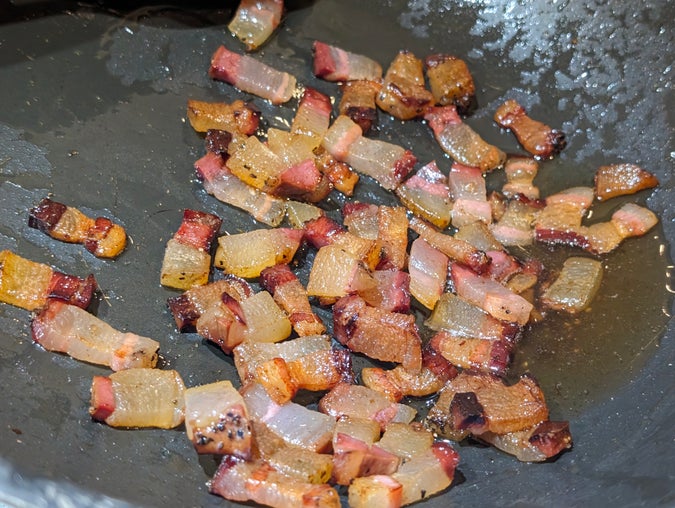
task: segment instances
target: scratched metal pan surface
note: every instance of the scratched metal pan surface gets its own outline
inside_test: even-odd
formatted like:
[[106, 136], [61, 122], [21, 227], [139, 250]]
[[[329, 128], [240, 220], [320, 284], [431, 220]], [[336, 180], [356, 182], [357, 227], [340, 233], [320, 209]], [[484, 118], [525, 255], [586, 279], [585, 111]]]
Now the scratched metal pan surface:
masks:
[[[558, 158], [542, 163], [537, 183], [544, 195], [575, 185], [590, 185], [597, 166], [620, 161], [637, 163], [659, 176], [660, 187], [625, 199], [649, 206], [662, 222], [644, 238], [630, 240], [604, 259], [605, 279], [591, 311], [571, 321], [556, 316], [528, 331], [512, 368], [516, 375], [530, 370], [543, 384], [553, 419], [569, 419], [575, 442], [573, 449], [549, 464], [524, 464], [496, 450], [468, 443], [456, 446], [462, 457], [454, 487], [419, 506], [651, 506], [675, 504], [674, 390], [675, 333], [670, 272], [675, 237], [673, 111], [675, 6], [672, 2], [468, 1], [390, 1], [321, 0], [290, 3], [281, 27], [256, 57], [337, 98], [337, 86], [316, 80], [311, 73], [311, 44], [316, 38], [374, 58], [386, 66], [401, 48], [423, 57], [432, 53], [451, 53], [466, 59], [477, 83], [479, 108], [467, 121], [489, 141], [514, 154], [522, 151], [511, 134], [502, 131], [490, 120], [495, 107], [506, 98], [517, 98], [531, 115], [567, 132], [568, 146]], [[193, 163], [203, 152], [203, 142], [184, 118], [187, 98], [228, 102], [245, 95], [206, 76], [210, 57], [218, 45], [244, 50], [225, 28], [234, 11], [232, 3], [149, 4], [36, 2], [3, 2], [0, 14], [0, 247], [76, 275], [95, 274], [102, 292], [94, 312], [113, 326], [159, 339], [165, 367], [178, 369], [188, 386], [237, 377], [231, 360], [193, 334], [178, 334], [165, 303], [175, 293], [158, 285], [163, 246], [179, 225], [183, 208], [203, 209], [224, 217], [223, 234], [261, 227], [247, 215], [208, 196], [193, 176]], [[117, 430], [91, 421], [88, 413], [90, 378], [109, 371], [45, 351], [31, 343], [29, 313], [3, 304], [0, 308], [0, 502], [10, 506], [235, 506], [208, 493], [206, 483], [217, 466], [211, 457], [197, 457], [183, 430]], [[78, 245], [61, 244], [27, 227], [27, 210], [47, 195], [91, 214], [108, 216], [126, 227], [131, 242], [116, 261], [97, 260]], [[435, 158], [445, 170], [450, 166], [423, 122], [402, 123], [380, 115], [377, 137], [411, 148], [423, 164]], [[253, 98], [268, 126], [285, 127], [293, 116], [296, 101], [277, 108]], [[355, 198], [389, 204], [395, 200], [364, 177]], [[541, 248], [538, 254], [553, 269], [573, 250]], [[335, 194], [324, 205], [332, 214], [344, 200]], [[615, 204], [597, 208], [595, 218], [605, 218]], [[488, 176], [488, 187], [499, 188], [500, 175]], [[425, 402], [414, 401], [423, 414]]]

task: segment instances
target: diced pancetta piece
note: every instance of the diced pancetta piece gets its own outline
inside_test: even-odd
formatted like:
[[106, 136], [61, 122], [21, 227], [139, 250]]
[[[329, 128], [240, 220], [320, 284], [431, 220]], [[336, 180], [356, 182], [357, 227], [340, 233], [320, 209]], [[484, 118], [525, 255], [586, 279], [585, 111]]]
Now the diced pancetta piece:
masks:
[[429, 80], [430, 88], [436, 104], [442, 106], [455, 105], [460, 114], [465, 115], [471, 112], [476, 106], [475, 86], [473, 78], [465, 61], [455, 56], [446, 54], [436, 54], [425, 57], [426, 74]]
[[378, 81], [364, 79], [360, 80], [347, 81], [341, 85], [341, 90], [342, 94], [338, 108], [339, 115], [345, 115], [360, 126], [364, 134], [368, 133], [377, 121], [377, 109], [375, 98], [383, 85]]
[[406, 120], [422, 117], [428, 107], [433, 105], [434, 97], [425, 87], [425, 81], [422, 61], [409, 51], [401, 50], [391, 63], [384, 77], [382, 87], [376, 97], [376, 103], [384, 111], [401, 120]]
[[416, 238], [411, 245], [408, 266], [410, 277], [410, 293], [423, 305], [429, 309], [434, 309], [445, 288], [449, 259], [446, 255], [431, 246], [422, 238]]
[[227, 132], [237, 137], [253, 135], [258, 129], [261, 114], [241, 100], [236, 100], [231, 103], [217, 102], [208, 102], [189, 99], [187, 105], [187, 118], [195, 131], [204, 133], [210, 130], [218, 130]]
[[538, 163], [533, 157], [511, 156], [507, 159], [504, 170], [507, 181], [502, 188], [502, 192], [506, 197], [513, 198], [520, 195], [524, 196], [529, 199], [534, 200], [539, 198], [539, 189], [532, 183], [538, 172]]
[[487, 224], [492, 223], [492, 210], [487, 200], [485, 179], [480, 169], [455, 162], [451, 167], [448, 178], [450, 193], [453, 199], [453, 204], [451, 214], [453, 227], [459, 227], [477, 221], [481, 221]]
[[633, 194], [642, 190], [652, 188], [659, 184], [658, 179], [651, 173], [634, 164], [626, 163], [614, 164], [599, 167], [596, 172], [594, 180], [595, 187], [595, 194], [597, 199], [603, 201], [617, 196]]
[[587, 308], [597, 292], [602, 281], [603, 269], [602, 262], [591, 258], [574, 256], [565, 260], [559, 275], [553, 283], [543, 291], [541, 301], [547, 307], [572, 313], [577, 313]]
[[228, 25], [229, 31], [245, 44], [248, 51], [256, 50], [267, 41], [271, 35], [280, 23], [284, 8], [284, 0], [241, 0], [233, 18]]
[[445, 228], [450, 224], [452, 205], [447, 177], [438, 168], [435, 161], [431, 161], [416, 172], [395, 189], [395, 193], [401, 201], [410, 211], [441, 229]]
[[313, 71], [315, 76], [328, 81], [347, 81], [368, 79], [369, 80], [379, 80], [382, 76], [382, 68], [380, 64], [370, 58], [360, 54], [353, 53], [331, 45], [316, 40], [313, 44]]

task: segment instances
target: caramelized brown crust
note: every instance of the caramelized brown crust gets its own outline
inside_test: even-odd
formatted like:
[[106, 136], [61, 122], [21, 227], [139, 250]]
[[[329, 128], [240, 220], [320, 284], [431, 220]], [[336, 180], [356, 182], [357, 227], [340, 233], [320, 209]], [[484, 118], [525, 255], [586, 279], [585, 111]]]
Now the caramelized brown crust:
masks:
[[468, 115], [476, 106], [475, 86], [473, 78], [465, 61], [457, 57], [446, 54], [436, 54], [428, 56], [425, 60], [426, 72], [431, 90], [437, 105], [444, 106], [454, 104], [461, 115]]

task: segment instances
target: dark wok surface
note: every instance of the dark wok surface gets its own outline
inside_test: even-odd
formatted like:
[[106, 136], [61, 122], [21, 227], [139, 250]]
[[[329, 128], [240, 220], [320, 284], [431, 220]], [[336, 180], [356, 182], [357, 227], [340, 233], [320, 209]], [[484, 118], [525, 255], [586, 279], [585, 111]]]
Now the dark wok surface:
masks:
[[[514, 366], [520, 373], [526, 362], [545, 387], [553, 418], [570, 420], [576, 447], [551, 464], [526, 465], [494, 450], [462, 445], [457, 485], [421, 506], [663, 506], [675, 504], [674, 377], [675, 325], [669, 287], [675, 234], [672, 64], [674, 60], [675, 3], [663, 1], [637, 3], [571, 2], [445, 2], [425, 0], [365, 2], [320, 0], [315, 2], [288, 2], [289, 11], [281, 29], [257, 57], [334, 96], [337, 88], [310, 77], [310, 43], [317, 38], [372, 57], [386, 66], [400, 48], [422, 57], [433, 52], [450, 52], [466, 58], [478, 84], [479, 110], [468, 121], [487, 139], [509, 152], [520, 151], [513, 137], [492, 125], [491, 114], [500, 101], [515, 96], [534, 117], [561, 128], [568, 134], [568, 147], [559, 158], [542, 165], [538, 182], [545, 194], [573, 185], [590, 185], [597, 166], [618, 161], [635, 162], [655, 173], [662, 183], [659, 189], [630, 198], [658, 212], [662, 224], [646, 238], [632, 241], [607, 258], [608, 276], [597, 305], [603, 311], [574, 328], [539, 330], [544, 344], [529, 344]], [[158, 275], [164, 248], [186, 207], [212, 211], [225, 219], [223, 230], [234, 232], [257, 227], [251, 218], [208, 197], [193, 178], [192, 163], [203, 153], [202, 141], [184, 121], [187, 98], [230, 101], [241, 96], [230, 87], [211, 82], [205, 74], [212, 51], [220, 44], [242, 49], [226, 30], [233, 4], [190, 3], [190, 7], [152, 3], [140, 8], [118, 3], [113, 5], [18, 1], [0, 5], [0, 247], [74, 274], [94, 273], [104, 293], [95, 313], [112, 325], [160, 340], [166, 365], [181, 372], [188, 387], [234, 376], [233, 362], [192, 335], [178, 335], [164, 304], [172, 292], [159, 286]], [[3, 304], [0, 308], [0, 503], [16, 506], [123, 506], [231, 506], [208, 493], [205, 484], [216, 465], [210, 458], [198, 458], [181, 430], [120, 431], [91, 422], [87, 412], [91, 377], [109, 371], [40, 350], [30, 342], [29, 313]], [[99, 261], [79, 247], [57, 243], [26, 225], [26, 211], [48, 193], [89, 213], [110, 216], [126, 227], [132, 242], [116, 261]], [[379, 137], [411, 148], [423, 163], [434, 158], [449, 166], [425, 125], [397, 123], [382, 116]], [[294, 104], [276, 108], [255, 100], [269, 126], [283, 127], [293, 116]], [[583, 354], [555, 353], [556, 347], [547, 342], [561, 337], [595, 346]], [[392, 203], [392, 198], [368, 181], [361, 184], [357, 198]], [[341, 201], [335, 196], [327, 206], [336, 208]]]

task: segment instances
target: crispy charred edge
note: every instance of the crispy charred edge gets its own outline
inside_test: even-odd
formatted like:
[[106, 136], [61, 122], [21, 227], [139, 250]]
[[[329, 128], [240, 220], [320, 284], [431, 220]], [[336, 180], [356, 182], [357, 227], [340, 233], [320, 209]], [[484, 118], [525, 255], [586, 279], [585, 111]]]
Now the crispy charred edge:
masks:
[[[216, 420], [203, 427], [193, 428], [193, 443], [198, 454], [232, 455], [242, 459], [247, 460], [251, 458], [251, 452], [252, 426], [245, 414], [245, 406], [238, 404], [229, 408], [225, 414], [220, 414]], [[228, 447], [223, 442], [223, 438], [228, 442]]]
[[89, 306], [96, 290], [98, 286], [93, 274], [88, 275], [85, 279], [76, 276], [62, 273], [54, 270], [49, 284], [47, 298], [49, 299], [54, 298], [85, 309]]
[[478, 105], [472, 76], [465, 61], [453, 55], [439, 53], [426, 56], [424, 63], [427, 70], [436, 68], [444, 64], [452, 62], [464, 67], [460, 70], [469, 77], [467, 81], [471, 84], [464, 94], [458, 95], [452, 98], [452, 102], [456, 107], [459, 114], [463, 116], [468, 116], [477, 109]]
[[220, 156], [227, 156], [229, 147], [233, 137], [232, 134], [226, 131], [218, 129], [208, 129], [205, 138], [205, 146], [206, 150]]
[[564, 245], [586, 249], [590, 249], [591, 245], [588, 237], [581, 231], [575, 231], [574, 229], [562, 230], [547, 228], [540, 228], [535, 228], [535, 240], [546, 243]]
[[487, 420], [485, 415], [485, 411], [474, 392], [463, 392], [455, 394], [450, 404], [449, 411], [451, 418], [452, 426], [455, 430], [468, 431], [474, 434], [482, 434], [487, 428]]
[[241, 55], [226, 49], [222, 44], [213, 54], [208, 74], [213, 79], [226, 82], [232, 85], [235, 85], [239, 70], [239, 63], [241, 59]]
[[445, 383], [457, 376], [459, 372], [456, 366], [451, 363], [432, 347], [431, 343], [426, 343], [422, 349], [422, 365], [433, 373], [437, 377]]
[[572, 438], [568, 421], [545, 421], [538, 425], [533, 432], [529, 439], [530, 444], [540, 450], [542, 454], [548, 458], [554, 457], [572, 446]]
[[377, 121], [377, 109], [363, 106], [349, 106], [342, 112], [360, 126], [364, 134], [368, 132]]
[[48, 198], [44, 198], [41, 202], [29, 211], [28, 225], [32, 228], [37, 229], [42, 232], [49, 234], [56, 226], [67, 209], [66, 205], [52, 200]]
[[263, 270], [260, 275], [260, 282], [263, 288], [269, 292], [274, 294], [279, 286], [299, 280], [295, 274], [291, 270], [289, 266], [285, 264], [275, 265]]
[[182, 333], [192, 333], [196, 332], [196, 323], [199, 318], [201, 313], [186, 294], [182, 294], [178, 296], [169, 298], [167, 302], [169, 309], [175, 320], [178, 330]]
[[[512, 355], [515, 343], [508, 339], [503, 340], [477, 339], [488, 344], [486, 349], [481, 351], [481, 357], [471, 360], [475, 365], [473, 369], [483, 371], [501, 376], [507, 372], [512, 360]], [[428, 346], [438, 354], [442, 356], [443, 344], [444, 340], [455, 341], [459, 343], [467, 339], [459, 337], [455, 337], [442, 331], [435, 334], [429, 342]], [[453, 359], [446, 358], [451, 364]]]
[[99, 421], [104, 421], [113, 414], [116, 408], [115, 397], [112, 381], [109, 377], [103, 376], [94, 376], [92, 380], [91, 393], [91, 404], [89, 412], [93, 419]]
[[208, 252], [222, 224], [222, 220], [214, 214], [190, 209], [185, 209], [183, 215], [182, 223], [173, 238], [184, 245], [192, 246], [197, 249]]

